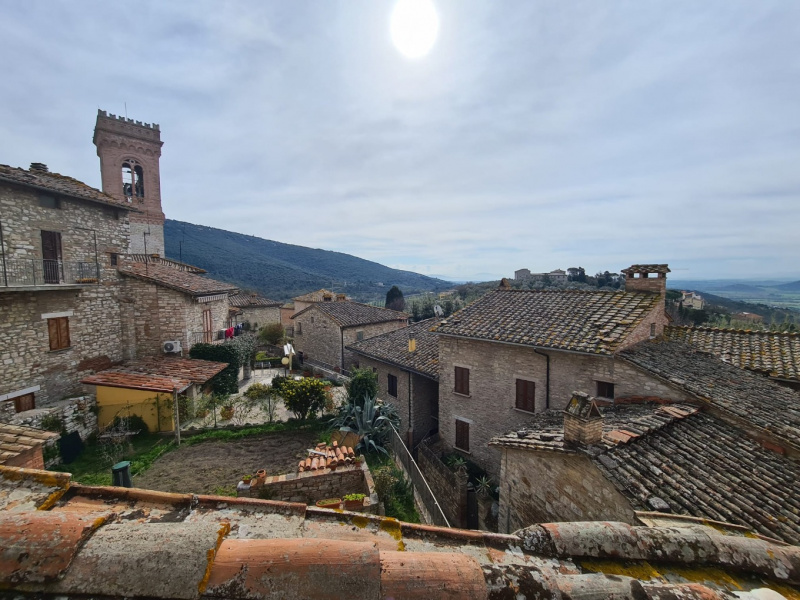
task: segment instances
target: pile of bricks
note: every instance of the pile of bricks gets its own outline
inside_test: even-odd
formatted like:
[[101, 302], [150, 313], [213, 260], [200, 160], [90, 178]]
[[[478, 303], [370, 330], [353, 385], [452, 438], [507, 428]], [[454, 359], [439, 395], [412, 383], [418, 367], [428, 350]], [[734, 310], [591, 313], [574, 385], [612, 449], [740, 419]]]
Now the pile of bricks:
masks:
[[337, 441], [333, 441], [332, 446], [328, 446], [324, 443], [317, 444], [316, 449], [309, 451], [309, 457], [299, 462], [298, 467], [298, 472], [300, 473], [325, 469], [335, 469], [339, 466], [349, 465], [355, 462], [355, 455], [353, 447], [339, 446]]

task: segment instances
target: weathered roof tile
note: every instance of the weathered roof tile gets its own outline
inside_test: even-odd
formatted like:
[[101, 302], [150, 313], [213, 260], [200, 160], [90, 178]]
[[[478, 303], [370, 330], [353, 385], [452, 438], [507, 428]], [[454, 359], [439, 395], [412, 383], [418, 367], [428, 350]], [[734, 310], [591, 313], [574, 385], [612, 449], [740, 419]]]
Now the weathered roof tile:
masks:
[[161, 286], [176, 290], [191, 296], [197, 296], [221, 294], [227, 294], [237, 290], [236, 286], [196, 274], [186, 270], [181, 270], [165, 264], [150, 262], [144, 262], [120, 260], [119, 272], [123, 275], [151, 282]]
[[293, 315], [293, 319], [309, 311], [317, 310], [327, 316], [341, 327], [348, 327], [380, 323], [392, 321], [400, 321], [407, 322], [409, 316], [405, 313], [350, 301], [342, 301], [338, 302], [318, 302]]
[[[430, 331], [431, 327], [436, 324], [437, 319], [428, 319], [413, 324], [407, 327], [361, 341], [347, 347], [360, 355], [416, 372], [438, 380], [439, 372], [439, 354], [438, 335]], [[409, 342], [414, 339], [416, 347], [414, 351], [409, 351]]]

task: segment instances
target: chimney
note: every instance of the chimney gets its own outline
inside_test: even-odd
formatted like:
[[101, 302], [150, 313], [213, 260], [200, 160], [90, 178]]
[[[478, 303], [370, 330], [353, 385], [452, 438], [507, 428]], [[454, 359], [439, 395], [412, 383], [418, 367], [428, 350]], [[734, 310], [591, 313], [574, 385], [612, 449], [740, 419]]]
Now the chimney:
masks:
[[621, 271], [625, 276], [625, 291], [630, 292], [640, 292], [655, 293], [666, 296], [666, 274], [670, 272], [667, 264], [637, 264]]
[[511, 286], [509, 282], [506, 278], [502, 278], [500, 282], [498, 290], [499, 289], [506, 290], [511, 289]]
[[45, 173], [49, 172], [47, 165], [43, 163], [42, 163], [35, 162], [30, 164], [30, 166], [29, 170], [32, 171], [44, 172]]
[[568, 445], [591, 445], [600, 443], [603, 433], [603, 418], [595, 402], [594, 398], [585, 393], [573, 391], [573, 395], [564, 412], [564, 442]]

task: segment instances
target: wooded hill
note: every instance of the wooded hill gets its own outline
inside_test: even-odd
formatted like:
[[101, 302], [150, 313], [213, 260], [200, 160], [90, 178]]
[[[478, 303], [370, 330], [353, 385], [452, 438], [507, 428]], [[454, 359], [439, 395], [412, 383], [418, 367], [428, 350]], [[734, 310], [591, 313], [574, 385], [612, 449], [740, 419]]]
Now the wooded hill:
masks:
[[165, 226], [166, 257], [204, 268], [210, 277], [235, 284], [245, 290], [257, 291], [272, 299], [284, 300], [322, 288], [345, 293], [358, 301], [382, 300], [392, 285], [396, 285], [406, 294], [452, 289], [453, 283], [407, 271], [399, 270], [343, 253], [288, 244], [200, 225], [167, 219]]

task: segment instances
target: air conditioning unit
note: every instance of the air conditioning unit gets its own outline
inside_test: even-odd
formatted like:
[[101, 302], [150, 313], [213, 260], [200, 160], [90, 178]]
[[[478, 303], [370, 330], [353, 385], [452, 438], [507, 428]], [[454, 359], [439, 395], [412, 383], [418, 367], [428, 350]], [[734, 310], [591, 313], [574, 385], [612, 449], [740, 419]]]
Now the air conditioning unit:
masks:
[[182, 351], [181, 342], [179, 341], [166, 341], [162, 343], [163, 353], [179, 353]]

